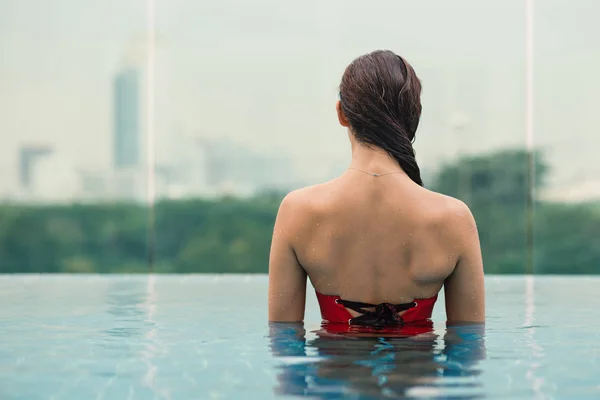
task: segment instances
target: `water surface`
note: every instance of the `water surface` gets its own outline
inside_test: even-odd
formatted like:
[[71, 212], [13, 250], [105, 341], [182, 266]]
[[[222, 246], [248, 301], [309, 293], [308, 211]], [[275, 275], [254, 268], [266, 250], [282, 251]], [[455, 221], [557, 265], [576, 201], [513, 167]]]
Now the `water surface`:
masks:
[[600, 279], [589, 277], [487, 277], [488, 322], [484, 333], [474, 328], [445, 329], [443, 295], [434, 311], [435, 332], [416, 339], [332, 339], [315, 334], [321, 322], [314, 294], [309, 291], [305, 324], [267, 324], [266, 319], [267, 276], [213, 276], [209, 275], [175, 276], [80, 276], [56, 275], [40, 276], [0, 275], [0, 399], [256, 399], [305, 397], [319, 399], [435, 398], [600, 399], [600, 299], [596, 293]]

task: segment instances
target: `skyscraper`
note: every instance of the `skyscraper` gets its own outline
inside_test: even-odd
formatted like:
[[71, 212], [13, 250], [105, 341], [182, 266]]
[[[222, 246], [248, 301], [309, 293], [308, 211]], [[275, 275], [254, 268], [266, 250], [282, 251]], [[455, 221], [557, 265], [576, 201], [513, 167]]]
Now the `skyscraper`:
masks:
[[140, 161], [140, 116], [139, 73], [137, 69], [129, 68], [119, 72], [114, 81], [114, 156], [113, 160], [115, 169], [120, 169], [138, 166]]

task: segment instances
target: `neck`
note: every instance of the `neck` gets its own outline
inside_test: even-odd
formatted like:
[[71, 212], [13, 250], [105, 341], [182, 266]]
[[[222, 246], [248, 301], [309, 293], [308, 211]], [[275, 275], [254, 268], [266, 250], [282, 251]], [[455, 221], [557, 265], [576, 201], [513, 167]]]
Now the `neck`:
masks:
[[352, 159], [349, 167], [362, 170], [371, 173], [384, 174], [382, 173], [398, 172], [402, 171], [401, 167], [397, 164], [399, 163], [385, 151], [376, 147], [369, 147], [366, 145], [358, 142], [353, 138], [351, 138], [352, 154]]

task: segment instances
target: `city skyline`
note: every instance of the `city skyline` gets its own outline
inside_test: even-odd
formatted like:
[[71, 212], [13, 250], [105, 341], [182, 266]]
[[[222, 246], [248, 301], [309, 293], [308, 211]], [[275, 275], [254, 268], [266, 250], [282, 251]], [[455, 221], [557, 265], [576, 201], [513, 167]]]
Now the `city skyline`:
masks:
[[[423, 118], [415, 146], [422, 169], [433, 170], [458, 156], [524, 145], [524, 42], [522, 1], [495, 2], [484, 6], [474, 1], [459, 1], [450, 6], [438, 1], [435, 12], [429, 6], [407, 2], [380, 1], [388, 14], [354, 1], [310, 2], [290, 7], [266, 0], [257, 10], [242, 2], [207, 3], [179, 0], [157, 5], [156, 84], [156, 130], [157, 164], [164, 164], [177, 156], [169, 153], [174, 130], [181, 130], [187, 135], [228, 140], [257, 153], [272, 156], [285, 152], [293, 162], [294, 180], [311, 183], [331, 177], [332, 171], [349, 160], [346, 133], [337, 125], [333, 108], [337, 84], [346, 64], [357, 55], [375, 48], [392, 48], [410, 60], [423, 82]], [[0, 169], [0, 193], [16, 186], [18, 149], [25, 144], [48, 143], [56, 152], [44, 164], [58, 163], [63, 170], [105, 170], [112, 162], [111, 82], [119, 71], [132, 64], [145, 64], [145, 6], [139, 2], [109, 0], [91, 10], [79, 1], [63, 0], [59, 6], [46, 3], [0, 0], [0, 113]], [[592, 18], [600, 5], [591, 1], [579, 1], [577, 7], [566, 7], [557, 1], [549, 1], [536, 7], [535, 130], [536, 146], [545, 150], [553, 169], [553, 184], [557, 188], [598, 180], [600, 170], [594, 152], [600, 116], [593, 109], [600, 79], [594, 72], [600, 65], [600, 54], [591, 40], [600, 33]], [[55, 177], [47, 172], [45, 184], [51, 191]], [[145, 125], [142, 117], [140, 147], [144, 149]], [[366, 21], [371, 28], [366, 31], [352, 28]], [[142, 109], [148, 95], [141, 84]]]

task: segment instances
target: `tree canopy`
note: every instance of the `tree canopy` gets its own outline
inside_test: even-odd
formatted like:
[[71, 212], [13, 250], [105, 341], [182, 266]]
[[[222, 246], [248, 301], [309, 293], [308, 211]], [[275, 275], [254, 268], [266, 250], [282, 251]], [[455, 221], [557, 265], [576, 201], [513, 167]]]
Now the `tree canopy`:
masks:
[[[148, 273], [148, 252], [153, 251], [155, 263], [153, 272], [186, 273], [266, 273], [268, 268], [268, 258], [272, 229], [278, 206], [284, 194], [266, 193], [250, 199], [225, 198], [212, 200], [200, 199], [172, 200], [159, 202], [155, 207], [154, 248], [148, 250], [149, 210], [146, 206], [133, 204], [87, 204], [31, 206], [6, 204], [0, 206], [0, 273]], [[464, 157], [441, 168], [432, 183], [431, 189], [463, 200], [470, 206], [477, 221], [487, 273], [524, 273], [527, 258], [526, 217], [532, 211], [534, 218], [534, 272], [560, 274], [600, 274], [600, 206], [596, 204], [568, 204], [548, 202], [538, 199], [528, 205], [528, 154], [521, 150], [507, 150], [483, 155]], [[535, 155], [535, 183], [537, 190], [542, 188], [549, 172], [542, 153]]]

